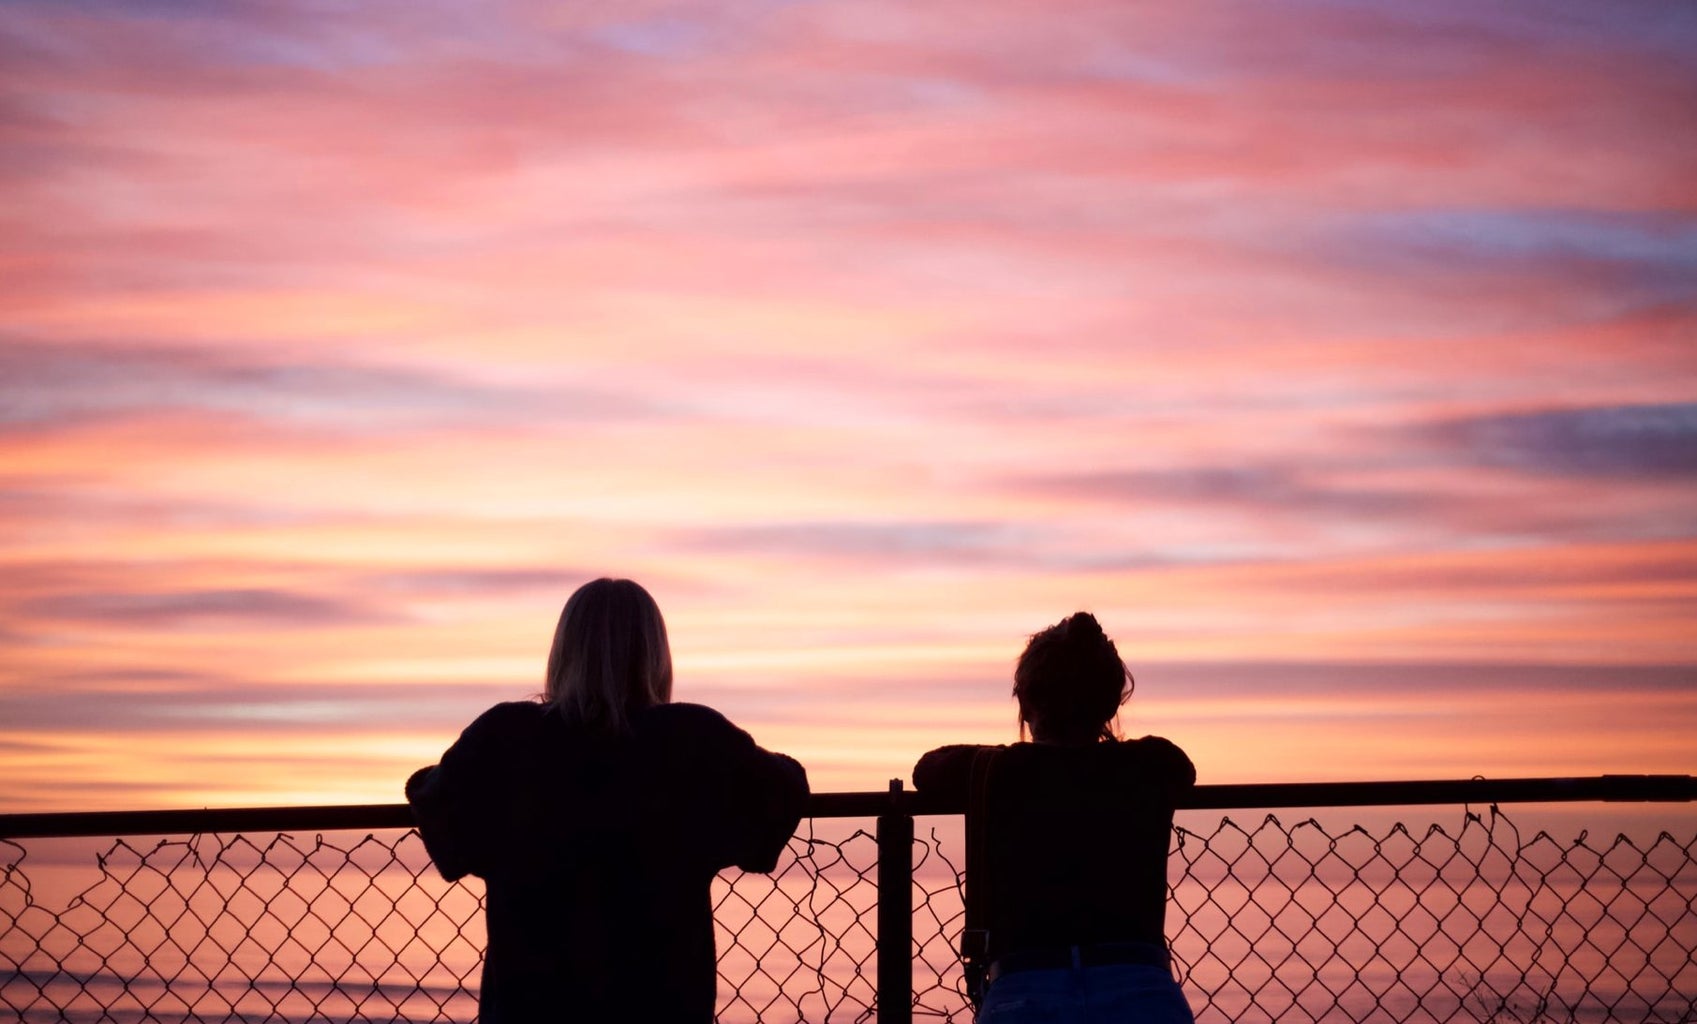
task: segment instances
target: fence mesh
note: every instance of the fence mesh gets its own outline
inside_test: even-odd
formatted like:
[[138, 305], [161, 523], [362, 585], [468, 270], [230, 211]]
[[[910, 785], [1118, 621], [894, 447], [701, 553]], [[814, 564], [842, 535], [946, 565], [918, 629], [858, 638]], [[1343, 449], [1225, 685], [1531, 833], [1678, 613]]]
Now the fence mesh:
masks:
[[[1312, 819], [1288, 825], [1273, 816], [1247, 826], [1228, 817], [1206, 832], [1175, 828], [1169, 926], [1177, 967], [1199, 1021], [1697, 1022], [1697, 838], [1561, 842], [1543, 832], [1524, 840], [1511, 821], [1495, 809], [1465, 816], [1459, 828], [1330, 831]], [[480, 886], [440, 881], [413, 831], [360, 836], [217, 835], [139, 844], [121, 838], [98, 851], [93, 868], [29, 861], [24, 846], [0, 841], [0, 1003], [23, 1020], [463, 1021], [472, 1019], [483, 938]], [[837, 820], [808, 822], [772, 876], [728, 873], [715, 884], [722, 1021], [864, 1021], [876, 1017], [876, 842], [868, 831]], [[970, 1022], [953, 945], [962, 921], [959, 818], [920, 831], [913, 851], [915, 1017]]]

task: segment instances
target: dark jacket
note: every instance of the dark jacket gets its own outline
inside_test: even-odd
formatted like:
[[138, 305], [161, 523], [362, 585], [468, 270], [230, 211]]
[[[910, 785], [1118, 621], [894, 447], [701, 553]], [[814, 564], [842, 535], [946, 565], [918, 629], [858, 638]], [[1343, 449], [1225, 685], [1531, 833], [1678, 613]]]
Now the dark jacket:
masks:
[[[991, 765], [988, 787], [988, 927], [991, 958], [1024, 950], [1131, 941], [1164, 944], [1167, 857], [1175, 808], [1195, 784], [1195, 768], [1181, 749], [1163, 738], [1149, 737], [1077, 747], [1024, 743], [1002, 748]], [[963, 802], [968, 799], [972, 761], [980, 746], [956, 745], [930, 751], [914, 766], [915, 788]]]
[[480, 998], [481, 1024], [542, 1021], [710, 1022], [715, 1011], [716, 977], [710, 883], [726, 867], [770, 872], [804, 811], [808, 790], [805, 772], [793, 759], [763, 750], [715, 710], [694, 704], [665, 704], [638, 712], [626, 737], [596, 735], [566, 723], [552, 706], [523, 702], [496, 705], [469, 725], [437, 765], [419, 770], [407, 782], [406, 793], [428, 852], [445, 879], [474, 874], [486, 879], [487, 942]]

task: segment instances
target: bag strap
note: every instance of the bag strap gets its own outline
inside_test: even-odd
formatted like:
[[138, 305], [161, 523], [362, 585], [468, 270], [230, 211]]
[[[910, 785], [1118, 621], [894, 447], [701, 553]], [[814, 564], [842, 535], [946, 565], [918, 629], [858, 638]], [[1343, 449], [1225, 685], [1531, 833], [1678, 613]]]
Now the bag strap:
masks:
[[967, 972], [968, 989], [975, 1006], [981, 997], [984, 975], [990, 963], [990, 943], [989, 926], [990, 852], [988, 810], [988, 792], [991, 767], [1003, 748], [986, 746], [975, 750], [970, 768], [966, 831], [964, 918], [960, 952]]

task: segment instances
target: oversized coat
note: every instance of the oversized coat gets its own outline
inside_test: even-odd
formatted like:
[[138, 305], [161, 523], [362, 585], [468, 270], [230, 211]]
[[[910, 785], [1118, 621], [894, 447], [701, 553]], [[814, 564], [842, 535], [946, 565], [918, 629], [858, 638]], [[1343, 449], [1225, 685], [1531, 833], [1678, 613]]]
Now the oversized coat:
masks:
[[405, 791], [427, 850], [445, 879], [476, 875], [486, 880], [487, 942], [480, 997], [481, 1024], [623, 1021], [705, 1024], [714, 1018], [717, 972], [709, 885], [720, 870], [771, 871], [804, 811], [808, 790], [805, 771], [794, 759], [759, 748], [748, 734], [708, 707], [682, 703], [653, 706], [634, 716], [628, 736], [599, 735], [564, 721], [555, 708], [531, 701], [499, 704], [475, 719], [437, 764], [416, 771]]

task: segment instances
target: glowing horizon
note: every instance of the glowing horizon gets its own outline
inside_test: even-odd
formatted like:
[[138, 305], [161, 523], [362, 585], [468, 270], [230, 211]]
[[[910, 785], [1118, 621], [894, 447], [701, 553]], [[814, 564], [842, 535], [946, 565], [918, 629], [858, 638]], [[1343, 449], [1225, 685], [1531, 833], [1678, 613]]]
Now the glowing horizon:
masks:
[[1140, 680], [1125, 731], [1170, 734], [1215, 782], [1692, 771], [1697, 696], [1697, 139], [1688, 130], [1697, 20], [1659, 5], [1384, 3], [1120, 5], [647, 4], [610, 13], [536, 5], [65, 5], [23, 0], [0, 14], [0, 170], [10, 203], [0, 224], [0, 811], [397, 800], [401, 780], [488, 704], [536, 692], [553, 618], [572, 587], [597, 575], [632, 576], [653, 590], [669, 618], [681, 699], [709, 703], [810, 766], [817, 789], [880, 789], [931, 745], [1014, 738], [1008, 671], [1026, 635], [1080, 607], [1098, 613]]

